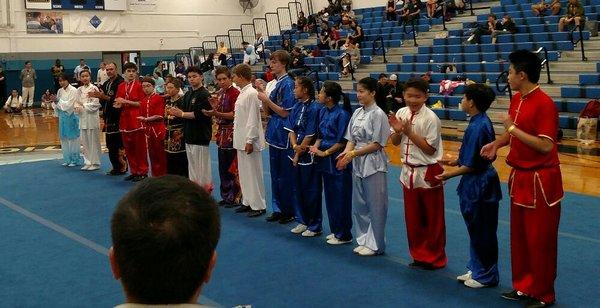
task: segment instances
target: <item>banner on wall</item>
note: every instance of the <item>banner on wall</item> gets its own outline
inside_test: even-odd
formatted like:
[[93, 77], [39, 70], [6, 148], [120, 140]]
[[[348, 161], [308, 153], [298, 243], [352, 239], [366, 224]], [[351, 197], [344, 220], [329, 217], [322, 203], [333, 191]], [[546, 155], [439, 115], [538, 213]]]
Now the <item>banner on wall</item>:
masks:
[[29, 34], [63, 34], [63, 14], [60, 12], [26, 12], [26, 32]]
[[119, 10], [123, 11], [126, 10], [126, 0], [25, 0], [25, 9], [42, 9], [73, 10]]
[[78, 13], [76, 14], [70, 14], [70, 32], [77, 34], [117, 34], [121, 33], [121, 20], [120, 16], [111, 15]]
[[134, 11], [155, 11], [157, 7], [157, 0], [128, 0], [129, 2], [129, 10]]

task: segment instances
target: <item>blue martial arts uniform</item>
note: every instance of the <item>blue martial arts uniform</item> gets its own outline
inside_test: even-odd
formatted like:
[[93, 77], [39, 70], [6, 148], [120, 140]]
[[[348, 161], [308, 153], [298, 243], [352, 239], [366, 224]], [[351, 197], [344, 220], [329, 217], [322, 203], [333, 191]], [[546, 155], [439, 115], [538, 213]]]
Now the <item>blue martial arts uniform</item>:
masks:
[[[295, 215], [294, 208], [293, 180], [292, 171], [292, 163], [288, 157], [292, 151], [289, 144], [288, 131], [283, 128], [287, 120], [272, 111], [267, 125], [265, 135], [266, 142], [269, 146], [269, 153], [272, 195], [272, 211], [275, 213], [280, 213], [285, 216], [292, 217]], [[270, 94], [270, 100], [284, 109], [290, 111], [293, 107], [296, 101], [294, 94], [294, 81], [287, 73], [279, 78], [274, 89]]]
[[[294, 185], [293, 192], [295, 196], [294, 201], [294, 209], [297, 222], [307, 226], [308, 230], [318, 233], [322, 231], [322, 184], [321, 177], [319, 177], [314, 162], [314, 155], [306, 151], [299, 158], [297, 166], [293, 167], [293, 171]], [[314, 138], [310, 145], [314, 144], [317, 130], [319, 112], [322, 106], [311, 99], [304, 102], [298, 100], [289, 115], [286, 122], [285, 129], [289, 132], [296, 132], [297, 144], [300, 145], [304, 139], [310, 137]], [[292, 160], [295, 154], [293, 151], [288, 158]]]
[[[338, 240], [347, 241], [352, 239], [352, 235], [351, 231], [352, 225], [352, 164], [349, 164], [344, 170], [336, 170], [336, 157], [344, 150], [343, 146], [340, 150], [325, 157], [317, 158], [317, 170], [322, 178], [329, 223], [331, 231]], [[345, 143], [346, 139], [344, 138], [350, 119], [350, 114], [337, 104], [330, 108], [324, 107], [320, 110], [319, 117], [318, 134], [317, 138], [321, 140], [319, 150], [324, 151], [330, 148], [337, 143]]]
[[470, 238], [470, 259], [466, 267], [472, 272], [471, 278], [485, 285], [494, 286], [499, 283], [499, 274], [497, 265], [498, 253], [498, 247], [496, 234], [498, 221], [498, 209], [501, 198], [501, 190], [498, 175], [491, 162], [480, 156], [480, 151], [483, 146], [495, 140], [495, 135], [492, 123], [486, 113], [479, 113], [471, 118], [468, 126], [465, 132], [458, 160], [458, 165], [476, 169], [472, 172], [462, 175], [457, 191], [460, 199], [460, 207]]

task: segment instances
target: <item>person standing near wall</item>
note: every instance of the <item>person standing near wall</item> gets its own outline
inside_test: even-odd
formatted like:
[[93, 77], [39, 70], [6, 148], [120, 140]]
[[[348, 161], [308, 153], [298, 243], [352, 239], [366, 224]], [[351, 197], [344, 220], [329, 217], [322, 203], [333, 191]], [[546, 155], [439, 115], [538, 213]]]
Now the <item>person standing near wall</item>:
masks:
[[4, 70], [1, 66], [0, 69], [0, 102], [4, 102], [7, 98], [6, 91], [6, 77], [4, 71]]
[[109, 79], [109, 78], [106, 72], [106, 64], [104, 61], [100, 63], [100, 67], [97, 73], [96, 85], [99, 86], [103, 84]]
[[55, 64], [51, 69], [51, 73], [53, 78], [54, 84], [54, 91], [57, 92], [60, 87], [58, 77], [60, 74], [64, 73], [64, 67], [62, 64], [60, 59], [56, 59]]
[[80, 79], [80, 74], [85, 68], [87, 66], [84, 59], [80, 59], [80, 63], [76, 68], [75, 66], [74, 73], [74, 77], [79, 83]]
[[24, 107], [32, 107], [34, 102], [35, 82], [37, 78], [36, 74], [35, 69], [34, 70], [30, 61], [25, 61], [25, 68], [21, 71], [20, 78], [22, 82], [22, 94], [24, 102]]

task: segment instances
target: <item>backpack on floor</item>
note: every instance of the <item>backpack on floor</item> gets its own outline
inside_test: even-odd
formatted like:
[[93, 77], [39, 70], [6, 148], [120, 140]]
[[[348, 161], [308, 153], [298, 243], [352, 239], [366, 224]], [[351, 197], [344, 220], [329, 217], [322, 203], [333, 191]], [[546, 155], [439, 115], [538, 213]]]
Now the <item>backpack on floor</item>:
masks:
[[581, 112], [578, 120], [577, 131], [577, 139], [585, 143], [589, 143], [593, 142], [597, 140], [598, 118], [600, 115], [600, 100], [590, 100]]

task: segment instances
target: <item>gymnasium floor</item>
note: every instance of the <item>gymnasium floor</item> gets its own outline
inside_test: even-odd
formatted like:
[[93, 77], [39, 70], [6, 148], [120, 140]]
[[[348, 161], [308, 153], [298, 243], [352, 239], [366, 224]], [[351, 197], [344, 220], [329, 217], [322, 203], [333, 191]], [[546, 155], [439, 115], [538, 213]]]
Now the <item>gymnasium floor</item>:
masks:
[[[257, 307], [412, 307], [438, 306], [493, 307], [516, 307], [520, 305], [500, 299], [500, 293], [510, 288], [508, 201], [505, 183], [498, 230], [501, 283], [497, 288], [471, 290], [456, 282], [454, 277], [463, 273], [468, 256], [468, 236], [458, 208], [458, 199], [455, 192], [458, 179], [449, 180], [446, 186], [446, 216], [448, 267], [434, 272], [411, 269], [404, 224], [402, 194], [397, 179], [401, 168], [394, 164], [388, 176], [390, 202], [387, 230], [388, 249], [384, 256], [366, 258], [352, 255], [352, 245], [333, 247], [326, 244], [324, 237], [303, 238], [288, 232], [293, 225], [266, 224], [263, 217], [253, 219], [234, 213], [232, 209], [221, 209], [223, 230], [218, 249], [218, 264], [210, 283], [203, 291], [202, 303], [226, 307], [247, 304]], [[112, 278], [106, 256], [110, 243], [110, 217], [118, 199], [134, 185], [119, 178], [108, 177], [99, 172], [84, 173], [76, 169], [62, 167], [57, 157], [55, 123], [36, 110], [25, 125], [14, 125], [14, 120], [0, 115], [0, 180], [0, 307], [107, 307], [122, 303], [123, 297], [119, 283]], [[561, 158], [565, 186], [568, 191], [563, 202], [559, 239], [559, 255], [558, 276], [556, 284], [558, 307], [600, 307], [598, 280], [600, 272], [596, 267], [600, 250], [600, 225], [596, 222], [600, 214], [600, 161], [596, 146], [582, 150], [592, 155], [577, 154], [577, 146], [565, 144]], [[455, 155], [459, 142], [446, 141], [444, 145], [449, 155]], [[501, 157], [496, 164], [505, 179], [507, 169]], [[213, 160], [213, 178], [218, 185], [217, 166]], [[104, 172], [109, 166], [105, 156], [103, 162]], [[216, 149], [212, 146], [212, 155], [216, 159]], [[329, 234], [326, 222], [324, 234]], [[394, 163], [393, 149], [389, 149]], [[266, 167], [265, 178], [270, 177]], [[267, 185], [267, 198], [271, 188]], [[11, 119], [12, 128], [6, 124]]]

